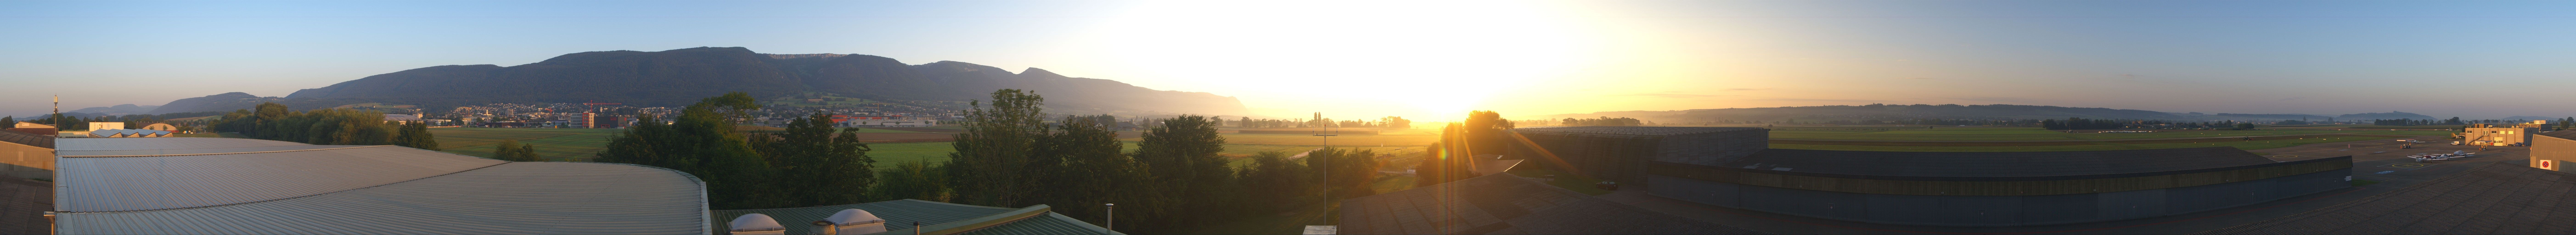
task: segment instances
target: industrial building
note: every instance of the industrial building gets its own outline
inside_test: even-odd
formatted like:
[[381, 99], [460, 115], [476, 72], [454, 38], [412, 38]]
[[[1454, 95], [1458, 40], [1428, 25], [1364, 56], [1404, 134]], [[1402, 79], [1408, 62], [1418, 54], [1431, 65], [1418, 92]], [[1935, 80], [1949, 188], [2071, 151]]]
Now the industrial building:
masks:
[[2561, 130], [2543, 133], [2532, 139], [2528, 159], [2525, 163], [2527, 167], [2556, 171], [2565, 171], [2569, 168], [2562, 165], [2576, 160], [2576, 131]]
[[[314, 145], [280, 141], [228, 138], [36, 138], [0, 133], [0, 146], [51, 145], [59, 157], [52, 172], [51, 229], [57, 234], [821, 234], [804, 226], [815, 220], [844, 221], [842, 231], [873, 225], [877, 232], [900, 231], [923, 234], [1121, 234], [1050, 212], [1045, 204], [1020, 209], [906, 200], [817, 207], [747, 210], [708, 210], [708, 193], [702, 181], [684, 172], [642, 165], [582, 162], [511, 162], [389, 145]], [[768, 218], [769, 227], [747, 230], [722, 222], [747, 217]], [[0, 224], [39, 223], [46, 220], [8, 220]], [[0, 187], [0, 193], [16, 192], [25, 187]], [[5, 203], [0, 209], [21, 207]]]
[[54, 150], [56, 141], [55, 137], [22, 132], [0, 130], [0, 175], [29, 179], [52, 179], [55, 159]]
[[2097, 222], [2156, 217], [2228, 208], [2349, 187], [2350, 156], [2280, 161], [2229, 147], [2059, 152], [1898, 152], [1767, 149], [1767, 129], [1698, 127], [1549, 127], [1511, 129], [1510, 133], [1523, 142], [1513, 152], [1516, 158], [1555, 164], [1570, 173], [1646, 187], [1650, 195], [1716, 206], [1827, 219], [1886, 224], [1947, 226], [2021, 226]]
[[2472, 124], [2469, 128], [2465, 128], [2456, 136], [2461, 138], [2465, 145], [2503, 146], [2528, 146], [2534, 134], [2540, 132], [2542, 126], [2546, 124], [2546, 120], [2535, 120], [2530, 123], [2519, 124], [2509, 127], [2505, 126], [2481, 124]]

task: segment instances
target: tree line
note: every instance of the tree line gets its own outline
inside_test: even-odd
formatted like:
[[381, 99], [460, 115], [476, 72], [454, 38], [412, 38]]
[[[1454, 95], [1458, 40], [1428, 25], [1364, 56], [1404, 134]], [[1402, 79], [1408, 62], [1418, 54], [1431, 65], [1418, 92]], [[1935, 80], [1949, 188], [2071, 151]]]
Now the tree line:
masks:
[[749, 209], [851, 204], [877, 201], [884, 196], [870, 194], [866, 186], [875, 183], [877, 174], [871, 169], [875, 161], [865, 154], [871, 149], [856, 137], [856, 132], [833, 128], [828, 112], [816, 112], [811, 116], [792, 119], [783, 132], [747, 133], [735, 130], [736, 122], [762, 106], [743, 91], [720, 96], [706, 98], [685, 108], [667, 124], [651, 115], [640, 115], [638, 123], [612, 139], [605, 150], [596, 154], [598, 162], [623, 163], [662, 167], [689, 173], [706, 182], [712, 209]]
[[[1236, 127], [1243, 128], [1298, 128], [1321, 127], [1356, 128], [1401, 129], [1411, 129], [1413, 121], [1397, 116], [1389, 116], [1371, 120], [1335, 120], [1330, 118], [1298, 119], [1255, 119], [1248, 117], [1242, 117], [1238, 120], [1233, 122]], [[1211, 119], [1214, 123], [1223, 124], [1223, 121]]]
[[292, 111], [285, 105], [274, 103], [262, 103], [251, 109], [245, 109], [223, 114], [223, 118], [208, 124], [208, 129], [220, 132], [237, 132], [251, 138], [295, 142], [320, 145], [395, 145], [430, 150], [441, 149], [423, 123], [386, 122], [382, 112], [344, 109], [321, 109], [298, 112]]
[[1624, 117], [1614, 118], [1604, 116], [1597, 118], [1582, 119], [1572, 118], [1566, 118], [1561, 121], [1559, 125], [1564, 126], [1642, 126], [1646, 123], [1637, 119]]

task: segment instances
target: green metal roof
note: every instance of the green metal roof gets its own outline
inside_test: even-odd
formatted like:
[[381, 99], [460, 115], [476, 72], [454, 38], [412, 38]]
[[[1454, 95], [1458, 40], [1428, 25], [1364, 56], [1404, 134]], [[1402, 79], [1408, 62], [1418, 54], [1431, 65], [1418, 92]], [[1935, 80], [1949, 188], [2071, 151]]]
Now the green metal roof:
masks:
[[992, 207], [905, 199], [900, 200], [843, 205], [791, 208], [732, 210], [713, 210], [714, 221], [709, 222], [719, 231], [730, 230], [725, 223], [744, 214], [757, 213], [769, 215], [788, 227], [787, 234], [817, 234], [818, 227], [807, 225], [803, 222], [821, 220], [845, 209], [862, 209], [886, 221], [887, 234], [913, 234], [913, 222], [919, 222], [923, 226], [921, 234], [1123, 234], [1050, 212], [1047, 205], [1038, 205], [1025, 208]]

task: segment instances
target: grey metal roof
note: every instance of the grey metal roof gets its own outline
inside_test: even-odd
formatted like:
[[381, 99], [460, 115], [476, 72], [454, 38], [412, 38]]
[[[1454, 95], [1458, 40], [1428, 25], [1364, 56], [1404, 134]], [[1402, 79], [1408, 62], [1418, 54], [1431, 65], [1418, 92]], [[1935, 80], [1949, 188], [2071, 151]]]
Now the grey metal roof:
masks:
[[59, 151], [127, 150], [178, 149], [197, 149], [277, 146], [310, 145], [302, 143], [268, 140], [233, 138], [176, 137], [146, 138], [128, 139], [106, 138], [70, 138], [58, 139]]
[[98, 157], [121, 156], [158, 155], [189, 155], [212, 154], [241, 153], [288, 151], [346, 148], [386, 146], [391, 145], [290, 145], [288, 146], [271, 146], [228, 148], [194, 149], [162, 149], [140, 150], [104, 150], [82, 151], [56, 151], [57, 156], [68, 157]]
[[[393, 146], [234, 154], [126, 157], [66, 157], [58, 159], [59, 184], [69, 200], [57, 205], [60, 211], [92, 212], [169, 209], [245, 203], [315, 195], [383, 185], [454, 173], [501, 164], [505, 161]], [[107, 138], [112, 139], [158, 139], [154, 138]]]
[[100, 138], [64, 141], [66, 157], [60, 158], [55, 205], [61, 234], [709, 234], [704, 186], [695, 177], [674, 170], [629, 164], [566, 162], [511, 162], [395, 146], [321, 146], [279, 141], [215, 138]]
[[2552, 131], [2542, 132], [2538, 134], [2542, 136], [2554, 137], [2562, 139], [2576, 140], [2576, 130], [2562, 130], [2558, 131]]
[[1897, 152], [1784, 149], [1765, 149], [1740, 160], [1718, 166], [1814, 173], [1879, 176], [1956, 177], [2005, 177], [2095, 175], [2206, 169], [2272, 164], [2280, 162], [2231, 147], [2207, 147], [2201, 148], [2041, 152]]
[[1344, 200], [1342, 204], [1339, 232], [1346, 234], [1761, 234], [1753, 231], [1663, 213], [1618, 203], [1556, 187], [1508, 174], [1495, 174], [1417, 188]]
[[1662, 127], [1640, 126], [1575, 126], [1573, 127], [1533, 127], [1509, 129], [1514, 132], [1546, 132], [1623, 135], [1656, 136], [1664, 136], [1698, 134], [1739, 131], [1767, 131], [1767, 128], [1743, 127]]
[[56, 138], [50, 136], [14, 131], [0, 130], [0, 142], [7, 142], [43, 148], [56, 148]]
[[[1045, 205], [1022, 208], [993, 207], [906, 199], [900, 200], [829, 206], [769, 209], [715, 210], [712, 215], [719, 220], [708, 222], [718, 230], [726, 229], [723, 222], [745, 214], [758, 213], [771, 216], [784, 224], [789, 224], [787, 234], [817, 234], [818, 229], [802, 222], [821, 220], [843, 209], [859, 209], [864, 210], [886, 221], [886, 230], [909, 234], [913, 222], [919, 222], [934, 234], [942, 229], [963, 229], [965, 234], [1122, 234], [1054, 213], [1045, 211]], [[990, 220], [1011, 218], [1013, 212], [1038, 214], [1001, 224], [978, 228], [960, 227]]]
[[2576, 174], [2528, 167], [2517, 163], [2491, 163], [2463, 172], [2373, 196], [2303, 213], [2224, 229], [2202, 232], [2206, 234], [2576, 234], [2576, 213], [2566, 209], [2570, 198], [2576, 198]]

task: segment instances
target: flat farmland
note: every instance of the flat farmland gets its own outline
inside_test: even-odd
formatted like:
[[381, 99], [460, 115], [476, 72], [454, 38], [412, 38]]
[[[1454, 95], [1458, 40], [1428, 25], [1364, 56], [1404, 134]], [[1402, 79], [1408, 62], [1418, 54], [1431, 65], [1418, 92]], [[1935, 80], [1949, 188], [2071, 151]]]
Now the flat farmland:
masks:
[[[1349, 135], [1347, 136], [1335, 136], [1329, 137], [1329, 144], [1340, 146], [1371, 146], [1380, 145], [1397, 146], [1426, 145], [1439, 140], [1440, 135]], [[1301, 145], [1323, 145], [1326, 141], [1325, 137], [1314, 136], [1305, 134], [1258, 134], [1222, 133], [1218, 135], [1224, 137], [1229, 144]], [[1141, 138], [1123, 139], [1126, 140], [1141, 140]]]
[[603, 151], [609, 139], [621, 134], [624, 129], [562, 129], [540, 128], [435, 128], [429, 129], [439, 143], [444, 152], [481, 157], [491, 157], [496, 144], [504, 140], [516, 140], [522, 143], [533, 145], [541, 159], [556, 161], [568, 159], [575, 161], [586, 161], [594, 157], [595, 153]]

